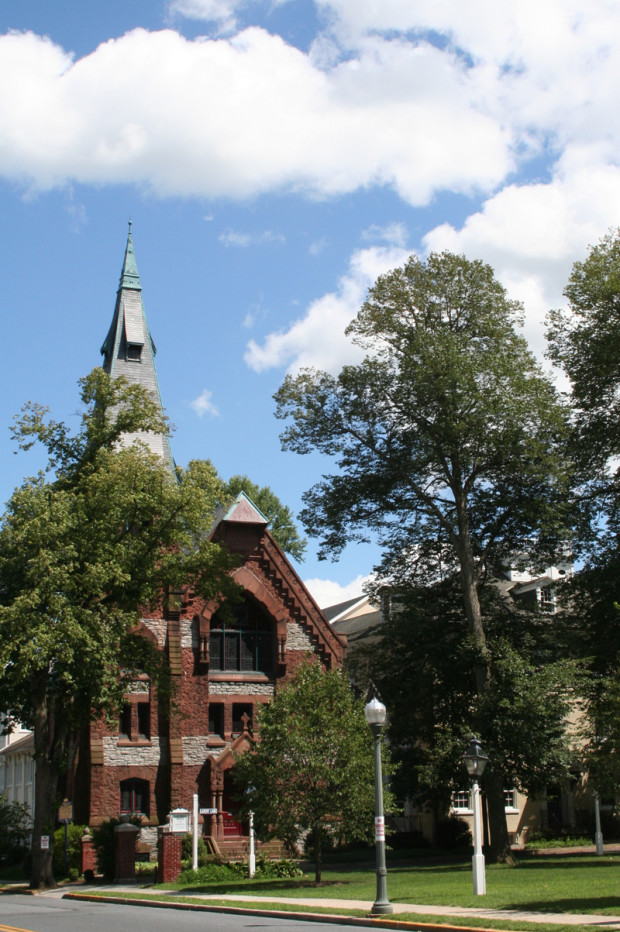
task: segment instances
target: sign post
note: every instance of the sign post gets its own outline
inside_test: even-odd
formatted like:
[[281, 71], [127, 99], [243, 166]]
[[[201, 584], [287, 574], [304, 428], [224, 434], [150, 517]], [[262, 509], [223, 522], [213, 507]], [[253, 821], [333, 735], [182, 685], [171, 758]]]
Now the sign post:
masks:
[[68, 824], [73, 821], [73, 803], [65, 798], [59, 808], [58, 813], [58, 821], [64, 824], [65, 859], [65, 876], [69, 876], [68, 853]]

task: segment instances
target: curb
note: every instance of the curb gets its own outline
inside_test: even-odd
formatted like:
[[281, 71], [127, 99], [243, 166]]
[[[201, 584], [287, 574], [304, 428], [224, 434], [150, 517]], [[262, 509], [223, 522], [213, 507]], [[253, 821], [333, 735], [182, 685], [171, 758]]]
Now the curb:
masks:
[[153, 899], [136, 899], [90, 894], [66, 893], [63, 898], [102, 903], [108, 903], [161, 908], [246, 915], [258, 915], [271, 918], [281, 918], [296, 919], [314, 922], [330, 922], [336, 924], [400, 930], [408, 930], [419, 929], [425, 932], [498, 932], [492, 928], [470, 927], [464, 925], [436, 924], [387, 918], [382, 916], [372, 917], [355, 917], [324, 913], [310, 913], [298, 911], [271, 910], [247, 907], [221, 906], [193, 903], [182, 903]]

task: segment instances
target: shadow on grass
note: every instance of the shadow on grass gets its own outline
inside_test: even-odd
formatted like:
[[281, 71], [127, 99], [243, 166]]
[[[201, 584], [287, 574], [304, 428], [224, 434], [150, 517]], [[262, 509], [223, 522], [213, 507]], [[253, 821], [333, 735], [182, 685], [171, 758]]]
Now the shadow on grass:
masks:
[[275, 893], [285, 891], [298, 891], [322, 889], [332, 889], [340, 887], [346, 887], [346, 882], [337, 880], [331, 881], [322, 881], [318, 884], [309, 880], [300, 880], [282, 879], [261, 882], [260, 884], [244, 881], [240, 882], [212, 883], [201, 885], [189, 885], [179, 888], [177, 892], [187, 894], [194, 894], [207, 893], [213, 896], [227, 894], [257, 895], [261, 896], [265, 893]]
[[576, 897], [539, 901], [533, 900], [520, 902], [516, 904], [506, 904], [501, 908], [544, 913], [606, 913], [608, 910], [610, 915], [616, 915], [620, 913], [620, 897], [612, 896], [601, 896], [597, 897]]

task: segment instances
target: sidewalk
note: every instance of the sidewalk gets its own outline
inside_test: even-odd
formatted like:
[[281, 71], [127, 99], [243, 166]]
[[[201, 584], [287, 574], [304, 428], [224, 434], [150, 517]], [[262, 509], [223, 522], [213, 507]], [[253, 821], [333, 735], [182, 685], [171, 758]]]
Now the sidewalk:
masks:
[[[166, 903], [170, 907], [183, 908], [184, 903], [173, 903], [166, 899], [167, 894], [205, 901], [204, 910], [215, 910], [219, 907], [207, 905], [209, 900], [234, 903], [244, 911], [274, 916], [274, 909], [261, 909], [260, 904], [266, 902], [300, 907], [299, 914], [307, 907], [318, 907], [335, 910], [329, 918], [337, 918], [337, 910], [362, 910], [369, 914], [373, 904], [369, 901], [318, 898], [266, 897], [247, 895], [225, 895], [181, 894], [177, 891], [155, 891], [146, 887], [113, 885], [104, 887], [98, 886], [74, 888], [69, 892], [66, 886], [39, 895], [47, 896], [92, 899], [99, 899], [104, 889], [107, 893], [148, 893], [153, 900], [135, 900], [142, 905]], [[414, 914], [446, 917], [445, 925], [440, 926], [444, 930], [450, 927], [449, 917], [468, 917], [492, 921], [500, 919], [526, 923], [542, 923], [564, 925], [583, 925], [620, 931], [620, 916], [585, 914], [534, 912], [519, 910], [425, 905], [402, 903], [393, 903], [393, 915]], [[296, 914], [287, 910], [278, 913], [292, 919]], [[113, 896], [105, 895], [105, 901], [114, 902]], [[380, 916], [383, 926], [390, 916]], [[199, 904], [192, 902], [191, 909], [200, 908]], [[463, 926], [453, 927], [463, 932]], [[128, 903], [124, 896], [121, 902]], [[401, 920], [398, 927], [403, 928]]]

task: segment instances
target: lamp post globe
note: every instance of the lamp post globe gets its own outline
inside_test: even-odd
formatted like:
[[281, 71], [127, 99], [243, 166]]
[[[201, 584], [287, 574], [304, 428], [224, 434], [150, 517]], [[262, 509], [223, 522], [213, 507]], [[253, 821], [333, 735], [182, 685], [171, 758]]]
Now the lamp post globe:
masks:
[[469, 746], [462, 758], [472, 782], [472, 804], [474, 819], [473, 835], [474, 839], [474, 853], [472, 859], [473, 891], [475, 895], [482, 895], [486, 893], [485, 861], [482, 851], [482, 824], [479, 785], [478, 781], [484, 772], [489, 759], [482, 750], [480, 742], [476, 736], [472, 736]]
[[373, 735], [374, 743], [375, 814], [376, 875], [377, 880], [376, 899], [371, 909], [371, 913], [375, 915], [383, 915], [393, 913], [393, 908], [387, 896], [387, 874], [385, 852], [385, 828], [383, 808], [383, 795], [381, 749], [381, 736], [386, 717], [386, 707], [374, 696], [365, 706], [364, 713]]

